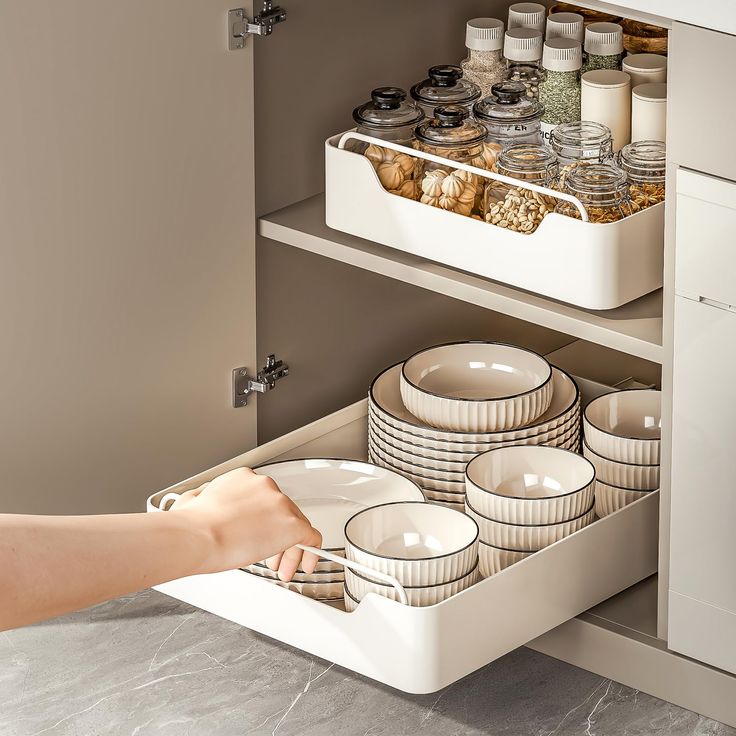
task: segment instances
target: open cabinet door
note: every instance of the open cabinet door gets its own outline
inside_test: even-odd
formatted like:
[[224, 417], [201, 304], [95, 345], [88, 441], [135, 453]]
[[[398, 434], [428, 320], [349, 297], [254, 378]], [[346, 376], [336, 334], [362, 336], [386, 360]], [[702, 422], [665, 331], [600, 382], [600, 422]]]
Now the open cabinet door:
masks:
[[0, 468], [0, 511], [62, 513], [140, 510], [144, 495], [254, 446], [256, 438], [256, 401], [244, 408], [232, 408], [231, 371], [240, 365], [255, 370], [255, 247], [252, 40], [240, 51], [227, 51], [227, 12], [233, 3], [222, 0], [78, 0], [71, 2], [9, 0], [0, 6], [0, 98], [3, 104], [0, 158], [0, 329], [4, 351], [0, 363]]

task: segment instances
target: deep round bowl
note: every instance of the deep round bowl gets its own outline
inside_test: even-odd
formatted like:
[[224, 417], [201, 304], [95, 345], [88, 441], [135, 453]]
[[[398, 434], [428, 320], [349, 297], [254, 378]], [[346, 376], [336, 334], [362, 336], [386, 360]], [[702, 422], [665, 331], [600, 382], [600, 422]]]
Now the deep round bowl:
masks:
[[661, 409], [661, 391], [646, 389], [635, 389], [612, 392], [601, 396], [588, 403], [583, 413], [585, 441], [594, 452], [608, 459], [618, 462], [641, 465], [651, 465], [660, 463]]
[[594, 452], [584, 441], [583, 446], [583, 455], [593, 463], [596, 470], [596, 478], [606, 484], [641, 491], [647, 491], [659, 488], [660, 482], [660, 464], [640, 465], [617, 462], [604, 457]]
[[509, 524], [535, 525], [560, 523], [578, 517], [592, 506], [594, 492], [595, 468], [589, 460], [571, 451], [555, 447], [539, 446], [513, 446], [492, 450], [477, 456], [468, 465], [466, 471], [466, 492], [469, 503], [480, 515]]
[[345, 547], [347, 557], [368, 567], [396, 577], [402, 584], [411, 586], [436, 585], [458, 579], [469, 573], [477, 563], [478, 526], [471, 518], [458, 511], [434, 504], [411, 502], [397, 502], [371, 507], [356, 514], [345, 524]]
[[614, 486], [597, 480], [595, 484], [595, 512], [598, 517], [602, 518], [613, 513], [638, 500], [652, 491], [644, 491]]
[[481, 540], [479, 544], [479, 569], [481, 577], [486, 578], [495, 574], [529, 556], [534, 552], [526, 552], [495, 547], [486, 543]]
[[492, 342], [465, 342], [447, 344], [425, 349], [413, 355], [403, 365], [400, 379], [401, 397], [406, 408], [419, 419], [433, 427], [472, 433], [517, 429], [533, 422], [548, 409], [552, 398], [552, 368], [542, 356], [523, 348]]

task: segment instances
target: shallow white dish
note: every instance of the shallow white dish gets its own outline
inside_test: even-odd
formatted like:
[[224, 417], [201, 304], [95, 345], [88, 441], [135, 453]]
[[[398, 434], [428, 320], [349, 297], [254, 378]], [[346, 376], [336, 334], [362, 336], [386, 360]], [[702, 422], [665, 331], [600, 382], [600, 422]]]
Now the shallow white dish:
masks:
[[468, 502], [480, 515], [509, 524], [537, 525], [558, 523], [578, 517], [590, 508], [593, 502], [595, 469], [590, 461], [578, 454], [561, 448], [544, 446], [513, 446], [491, 450], [479, 455], [468, 464], [466, 471], [466, 493]]
[[417, 475], [401, 469], [393, 465], [389, 459], [370, 448], [368, 453], [370, 461], [381, 467], [385, 467], [401, 474], [418, 484], [421, 488], [456, 494], [461, 494], [465, 492], [465, 485], [464, 480], [458, 481], [445, 481], [433, 478]]
[[465, 507], [464, 502], [457, 502], [434, 499], [427, 499], [427, 503], [442, 506], [456, 511], [460, 513], [465, 513]]
[[343, 530], [347, 520], [357, 512], [369, 507], [391, 501], [424, 501], [421, 488], [411, 480], [394, 471], [364, 462], [342, 459], [297, 459], [263, 465], [253, 469], [257, 474], [269, 476], [275, 481], [285, 495], [292, 499], [323, 537], [322, 548], [329, 551], [342, 551], [344, 544]]
[[459, 493], [438, 491], [431, 489], [423, 489], [425, 497], [428, 501], [442, 501], [448, 503], [456, 503], [464, 505], [465, 500], [465, 493]]
[[480, 540], [479, 547], [479, 567], [480, 575], [484, 578], [489, 577], [535, 553], [504, 549], [492, 546]]
[[521, 525], [509, 524], [487, 518], [474, 509], [466, 497], [466, 513], [478, 523], [482, 540], [493, 546], [518, 551], [537, 551], [558, 541], [590, 524], [595, 518], [595, 512], [592, 506], [577, 518], [555, 524], [531, 525]]
[[374, 457], [380, 458], [388, 463], [392, 468], [401, 473], [408, 473], [415, 476], [443, 481], [450, 481], [460, 483], [464, 483], [464, 463], [462, 469], [455, 470], [445, 470], [425, 465], [412, 463], [397, 457], [389, 453], [385, 446], [381, 445], [371, 439], [369, 448]]
[[[322, 565], [327, 561], [319, 560], [317, 568], [314, 573], [308, 574], [298, 570], [293, 577], [293, 582], [307, 583], [343, 582], [344, 578], [344, 567], [336, 563], [329, 563], [332, 567], [325, 569]], [[271, 570], [263, 562], [258, 562], [243, 568], [252, 573], [264, 577], [272, 579], [278, 579], [278, 573]]]
[[345, 550], [348, 558], [373, 569], [393, 576], [403, 585], [415, 586], [445, 583], [462, 577], [470, 572], [477, 564], [478, 526], [468, 515], [435, 504], [411, 502], [398, 502], [375, 506], [357, 513], [345, 524]]
[[333, 600], [338, 599], [342, 596], [343, 590], [343, 581], [323, 582], [318, 582], [312, 583], [291, 581], [285, 582], [280, 580], [276, 577], [268, 577], [259, 573], [254, 572], [248, 568], [243, 568], [246, 572], [268, 580], [273, 583], [289, 590], [291, 590], [307, 597], [319, 600]]
[[474, 341], [435, 346], [419, 351], [403, 363], [400, 379], [401, 394], [404, 405], [417, 418], [433, 427], [473, 433], [516, 429], [533, 422], [548, 409], [552, 398], [551, 365], [541, 356], [524, 348], [499, 343]]
[[659, 488], [660, 464], [646, 465], [639, 465], [617, 462], [604, 457], [594, 451], [583, 441], [583, 455], [590, 460], [596, 469], [596, 476], [598, 480], [611, 485], [636, 490], [644, 490], [649, 491]]
[[597, 480], [595, 486], [595, 507], [596, 515], [601, 518], [613, 513], [631, 503], [638, 500], [652, 491], [645, 491], [619, 487]]
[[642, 465], [658, 464], [660, 460], [661, 412], [661, 391], [646, 389], [632, 389], [612, 392], [596, 398], [587, 405], [583, 413], [585, 441], [594, 452], [608, 459], [624, 463]]

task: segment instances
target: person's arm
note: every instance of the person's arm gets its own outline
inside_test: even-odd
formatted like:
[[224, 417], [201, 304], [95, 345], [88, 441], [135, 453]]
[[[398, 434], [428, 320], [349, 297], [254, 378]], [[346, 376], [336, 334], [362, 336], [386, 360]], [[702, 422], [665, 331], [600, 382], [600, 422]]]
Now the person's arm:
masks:
[[200, 489], [184, 494], [168, 512], [93, 516], [41, 516], [0, 514], [0, 631], [72, 611], [183, 576], [234, 569], [266, 558], [283, 580], [290, 580], [300, 563], [306, 572], [312, 572], [318, 559], [294, 547], [299, 543], [320, 547], [321, 536], [271, 479], [241, 468], [219, 477]]

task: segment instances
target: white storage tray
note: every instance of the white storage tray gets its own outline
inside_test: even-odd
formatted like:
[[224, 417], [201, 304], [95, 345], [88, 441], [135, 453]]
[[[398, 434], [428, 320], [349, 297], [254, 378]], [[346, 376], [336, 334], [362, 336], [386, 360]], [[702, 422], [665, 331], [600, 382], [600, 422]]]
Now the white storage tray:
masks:
[[[437, 605], [415, 609], [370, 593], [352, 614], [308, 598], [240, 570], [189, 577], [156, 586], [159, 591], [408, 693], [433, 693], [656, 572], [657, 562], [658, 492], [653, 493]], [[189, 490], [233, 468], [295, 457], [341, 457], [365, 460], [367, 443], [367, 404], [364, 400], [148, 498], [148, 509], [152, 510], [165, 493]]]
[[[406, 152], [413, 156], [437, 161], [434, 156], [349, 131], [326, 140], [326, 222], [329, 227], [475, 274], [582, 307], [599, 310], [615, 308], [661, 287], [663, 282], [664, 202], [613, 223], [595, 224], [554, 213], [547, 215], [533, 234], [525, 235], [389, 193], [381, 185], [371, 163], [366, 157], [342, 148], [348, 140], [355, 138]], [[485, 177], [513, 181], [457, 162], [449, 162], [453, 167], [466, 169]], [[560, 193], [525, 184], [555, 197]]]

